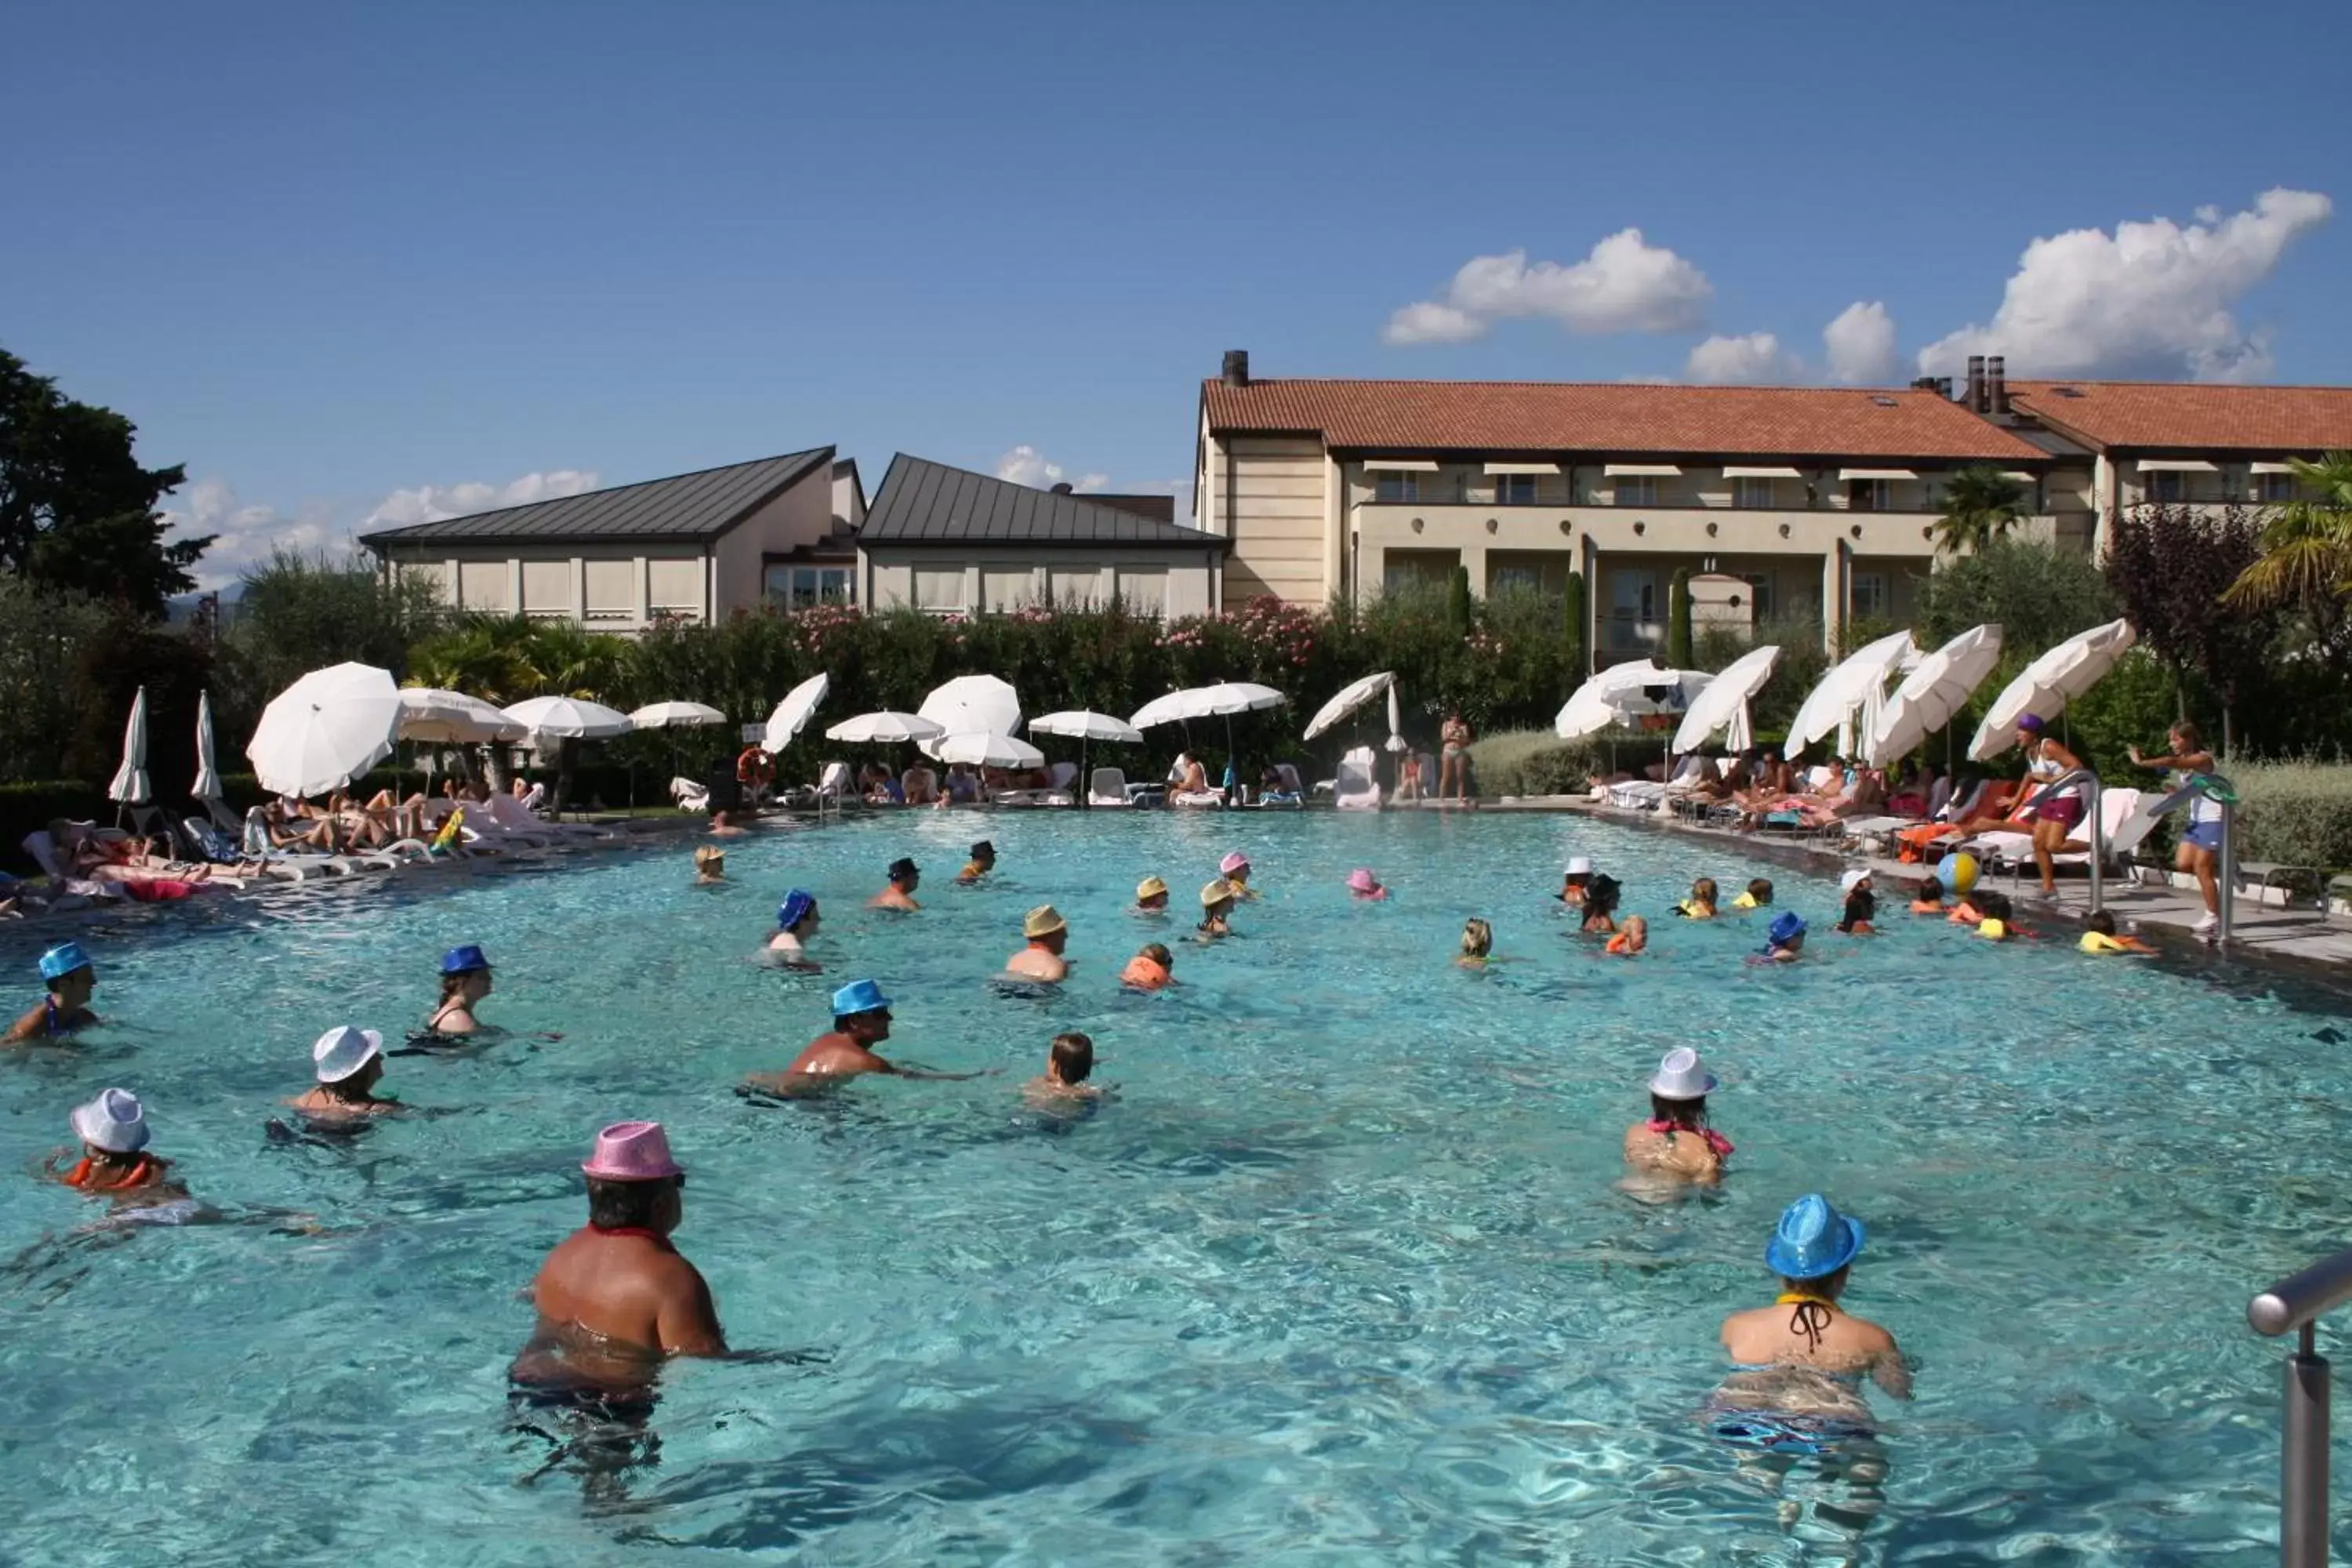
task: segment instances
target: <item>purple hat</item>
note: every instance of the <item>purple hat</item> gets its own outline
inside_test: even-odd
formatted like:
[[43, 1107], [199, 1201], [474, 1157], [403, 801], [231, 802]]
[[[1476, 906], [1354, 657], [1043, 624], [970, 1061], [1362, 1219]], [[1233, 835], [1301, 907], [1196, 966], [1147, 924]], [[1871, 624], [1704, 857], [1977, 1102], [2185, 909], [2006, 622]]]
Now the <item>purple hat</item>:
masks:
[[656, 1121], [631, 1121], [608, 1125], [599, 1133], [592, 1158], [581, 1167], [588, 1176], [614, 1181], [653, 1181], [682, 1176], [685, 1173], [672, 1156], [663, 1127]]
[[1361, 893], [1368, 893], [1377, 890], [1380, 885], [1373, 872], [1369, 868], [1357, 868], [1349, 874], [1346, 884], [1353, 890]]
[[2020, 731], [2029, 733], [2039, 733], [2044, 729], [2044, 721], [2039, 715], [2030, 712], [2020, 715], [2015, 725]]
[[1248, 869], [1251, 864], [1246, 856], [1240, 851], [1233, 851], [1224, 856], [1220, 863], [1220, 872], [1228, 877], [1236, 871]]

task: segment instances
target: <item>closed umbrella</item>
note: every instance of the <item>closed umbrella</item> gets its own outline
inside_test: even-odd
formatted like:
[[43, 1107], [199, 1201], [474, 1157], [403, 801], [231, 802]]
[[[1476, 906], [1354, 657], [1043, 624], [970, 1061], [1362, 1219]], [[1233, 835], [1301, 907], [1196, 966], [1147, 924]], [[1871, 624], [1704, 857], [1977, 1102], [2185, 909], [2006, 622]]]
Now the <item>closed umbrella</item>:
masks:
[[1393, 753], [1410, 751], [1412, 742], [1402, 733], [1401, 704], [1398, 687], [1392, 683], [1387, 690], [1387, 717], [1390, 732], [1384, 743], [1384, 749]]
[[123, 758], [107, 790], [107, 796], [123, 806], [147, 804], [151, 796], [146, 763], [148, 735], [147, 702], [143, 685], [138, 689], [126, 726]]
[[1382, 671], [1361, 678], [1344, 688], [1318, 710], [1302, 733], [1302, 740], [1313, 741], [1354, 712], [1372, 698], [1385, 691], [1393, 694], [1397, 679], [1392, 672]]
[[1719, 672], [1690, 705], [1674, 738], [1671, 750], [1676, 754], [1687, 754], [1704, 745], [1717, 731], [1729, 729], [1737, 721], [1744, 727], [1748, 721], [1744, 711], [1752, 698], [1769, 679], [1780, 648], [1775, 644], [1753, 648]]
[[1973, 761], [1985, 762], [2017, 743], [2017, 720], [2031, 712], [2047, 721], [2062, 712], [2068, 702], [2093, 689], [2137, 642], [2137, 634], [2126, 620], [2120, 619], [2076, 635], [2036, 658], [1998, 696], [1972, 741], [1969, 754]]
[[761, 742], [762, 749], [772, 753], [781, 753], [809, 721], [829, 690], [829, 677], [823, 672], [805, 679], [786, 694], [771, 714], [766, 723]]
[[1045, 757], [1035, 747], [1013, 737], [982, 731], [968, 731], [946, 734], [925, 745], [926, 752], [940, 762], [974, 766], [1032, 769], [1044, 766]]
[[397, 739], [436, 745], [462, 745], [521, 741], [529, 732], [526, 727], [489, 702], [460, 692], [427, 688], [404, 688], [397, 693], [401, 710], [397, 725]]
[[829, 740], [856, 743], [919, 742], [935, 739], [946, 732], [939, 723], [920, 716], [889, 710], [859, 715], [833, 726], [824, 732]]
[[1063, 710], [1031, 720], [1027, 726], [1031, 733], [1080, 739], [1079, 788], [1072, 790], [1074, 803], [1091, 804], [1091, 776], [1087, 767], [1087, 745], [1093, 742], [1139, 743], [1143, 738], [1141, 731], [1118, 717], [1091, 710]]
[[1832, 732], [1844, 731], [1839, 746], [1841, 755], [1853, 755], [1851, 732], [1853, 718], [1872, 691], [1884, 692], [1885, 683], [1907, 656], [1916, 653], [1908, 629], [1874, 641], [1833, 667], [1808, 695], [1789, 729], [1782, 754], [1793, 762], [1806, 749]]
[[1863, 755], [1868, 765], [1884, 768], [1917, 747], [1932, 733], [1948, 723], [1996, 667], [2001, 651], [2002, 631], [1999, 625], [1986, 624], [1967, 630], [1924, 658], [1886, 700], [1876, 721], [1866, 726]]
[[649, 704], [633, 710], [626, 716], [637, 730], [701, 727], [725, 723], [728, 718], [722, 711], [703, 704], [680, 700]]
[[401, 709], [398, 690], [387, 670], [346, 662], [304, 675], [268, 704], [246, 751], [265, 790], [298, 799], [343, 787], [393, 751]]
[[200, 694], [196, 737], [197, 773], [191, 791], [192, 799], [202, 802], [221, 800], [226, 793], [216, 764], [215, 731], [207, 690]]

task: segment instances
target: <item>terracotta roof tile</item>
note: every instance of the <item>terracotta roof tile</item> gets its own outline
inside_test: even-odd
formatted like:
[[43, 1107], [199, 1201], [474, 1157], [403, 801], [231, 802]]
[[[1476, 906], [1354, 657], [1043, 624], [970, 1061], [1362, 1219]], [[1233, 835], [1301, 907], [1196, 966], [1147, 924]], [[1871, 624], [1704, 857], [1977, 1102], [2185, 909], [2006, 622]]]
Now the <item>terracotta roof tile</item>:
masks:
[[2284, 386], [2081, 381], [2011, 381], [2009, 384], [2012, 405], [2099, 446], [2113, 447], [2312, 452], [2352, 447], [2352, 387]]
[[1203, 384], [1211, 428], [1220, 432], [1319, 433], [1330, 447], [1362, 449], [1628, 453], [2021, 461], [2046, 460], [2049, 455], [1931, 392], [1913, 390], [1732, 387], [1615, 384], [1267, 380], [1235, 387], [1213, 379]]

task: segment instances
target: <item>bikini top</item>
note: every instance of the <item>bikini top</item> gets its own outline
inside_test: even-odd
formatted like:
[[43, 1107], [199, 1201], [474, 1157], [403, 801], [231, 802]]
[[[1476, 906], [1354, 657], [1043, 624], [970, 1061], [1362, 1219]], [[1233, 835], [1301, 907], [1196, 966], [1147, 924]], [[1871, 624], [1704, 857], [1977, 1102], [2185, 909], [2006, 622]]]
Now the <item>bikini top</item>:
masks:
[[1789, 1325], [1790, 1331], [1803, 1335], [1808, 1341], [1812, 1351], [1818, 1354], [1826, 1331], [1836, 1311], [1835, 1304], [1826, 1298], [1804, 1291], [1781, 1292], [1776, 1299], [1776, 1305], [1790, 1306], [1794, 1309]]
[[1664, 1135], [1670, 1139], [1678, 1131], [1694, 1131], [1718, 1159], [1727, 1159], [1735, 1151], [1735, 1147], [1727, 1137], [1711, 1128], [1685, 1129], [1665, 1119], [1653, 1118], [1644, 1124], [1649, 1131]]

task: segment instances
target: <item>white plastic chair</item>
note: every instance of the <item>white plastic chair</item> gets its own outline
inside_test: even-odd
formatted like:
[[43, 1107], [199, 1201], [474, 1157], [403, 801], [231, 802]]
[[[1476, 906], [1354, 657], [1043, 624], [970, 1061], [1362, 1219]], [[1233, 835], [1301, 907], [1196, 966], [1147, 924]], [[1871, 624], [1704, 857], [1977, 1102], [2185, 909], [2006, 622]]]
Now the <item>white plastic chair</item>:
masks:
[[1126, 807], [1130, 805], [1126, 779], [1122, 770], [1116, 767], [1098, 767], [1093, 770], [1089, 784], [1088, 801], [1089, 805]]
[[1333, 787], [1335, 805], [1341, 810], [1377, 810], [1381, 805], [1381, 793], [1376, 778], [1376, 754], [1370, 746], [1360, 746], [1346, 752], [1341, 759]]

